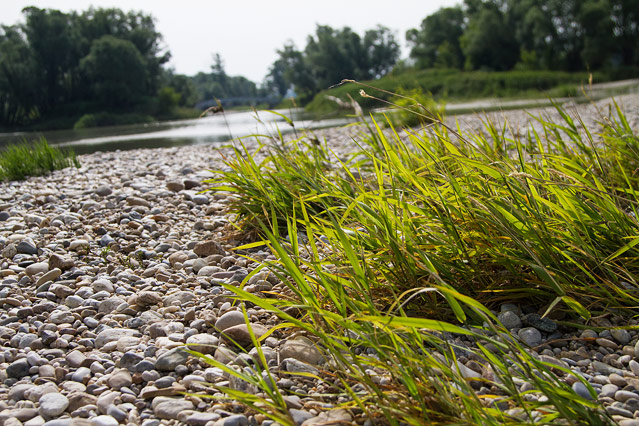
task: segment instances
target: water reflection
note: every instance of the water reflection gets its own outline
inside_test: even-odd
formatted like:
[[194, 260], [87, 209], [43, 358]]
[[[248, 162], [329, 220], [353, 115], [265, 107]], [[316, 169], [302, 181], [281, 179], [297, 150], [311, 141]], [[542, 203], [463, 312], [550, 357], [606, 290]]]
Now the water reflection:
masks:
[[[145, 124], [106, 127], [87, 129], [5, 134], [0, 134], [0, 146], [24, 140], [30, 141], [44, 136], [50, 144], [65, 147], [71, 147], [78, 155], [99, 151], [108, 151], [144, 148], [170, 147], [228, 141], [233, 138], [257, 135], [284, 133], [293, 131], [292, 127], [279, 115], [264, 111], [256, 113], [252, 112], [236, 112], [195, 119]], [[304, 128], [313, 129], [338, 126], [346, 124], [352, 120], [348, 118], [317, 119], [304, 113], [303, 110], [276, 111], [292, 118], [296, 128]]]

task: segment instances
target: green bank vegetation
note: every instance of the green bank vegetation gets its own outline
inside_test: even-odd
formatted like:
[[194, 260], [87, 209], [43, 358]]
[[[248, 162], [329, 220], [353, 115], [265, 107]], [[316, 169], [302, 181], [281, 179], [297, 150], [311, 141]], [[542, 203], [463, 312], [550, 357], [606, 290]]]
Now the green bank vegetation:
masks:
[[375, 85], [395, 92], [400, 88], [408, 90], [418, 87], [440, 99], [469, 99], [481, 97], [540, 95], [536, 92], [553, 90], [543, 96], [562, 96], [578, 94], [578, 86], [588, 81], [588, 73], [593, 73], [595, 82], [636, 77], [639, 64], [639, 50], [636, 41], [639, 36], [639, 15], [636, 0], [465, 0], [454, 7], [442, 8], [424, 18], [419, 28], [408, 30], [405, 37], [411, 49], [409, 58], [400, 60], [396, 50], [398, 44], [396, 34], [380, 26], [371, 44], [366, 43], [367, 34], [361, 38], [347, 27], [340, 30], [318, 25], [314, 35], [310, 35], [305, 46], [299, 48], [290, 42], [278, 51], [279, 58], [273, 63], [266, 82], [282, 95], [293, 84], [302, 105], [313, 100], [309, 108], [319, 111], [326, 110], [323, 91], [345, 79], [376, 80]]
[[5, 147], [0, 151], [0, 180], [22, 180], [29, 176], [39, 176], [55, 170], [66, 168], [72, 166], [81, 167], [73, 151], [64, 151], [49, 145], [45, 139], [41, 139], [32, 143], [23, 142], [18, 144], [12, 144]]
[[[274, 312], [284, 322], [276, 328], [302, 331], [316, 343], [327, 359], [322, 377], [328, 377], [326, 401], [343, 400], [340, 406], [360, 410], [369, 418], [393, 424], [507, 424], [519, 422], [541, 424], [614, 424], [599, 404], [576, 394], [560, 377], [569, 371], [537, 359], [506, 331], [488, 308], [509, 301], [573, 323], [606, 313], [629, 312], [637, 306], [639, 262], [637, 208], [639, 141], [619, 109], [601, 120], [602, 129], [586, 129], [580, 120], [557, 108], [564, 121], [555, 124], [538, 117], [541, 130], [514, 137], [489, 122], [482, 134], [461, 134], [424, 114], [423, 119], [432, 125], [426, 130], [410, 130], [404, 139], [392, 129], [382, 131], [374, 121], [353, 141], [354, 150], [348, 158], [337, 158], [326, 144], [306, 136], [287, 142], [278, 137], [266, 139], [255, 153], [238, 143], [225, 171], [212, 181], [212, 191], [229, 191], [235, 195], [236, 225], [247, 235], [263, 237], [242, 247], [249, 258], [254, 247], [267, 247], [278, 260], [262, 264], [286, 284], [287, 298], [268, 293], [257, 295], [226, 285], [239, 299]], [[254, 395], [227, 388], [220, 389], [284, 425], [292, 424], [286, 405], [268, 370], [257, 364], [238, 372], [205, 356], [206, 361], [259, 388], [262, 394]], [[459, 357], [477, 360], [485, 374], [473, 374], [459, 366]], [[459, 347], [460, 338], [473, 343], [470, 351]], [[576, 375], [594, 398], [594, 391], [585, 380]], [[519, 391], [523, 381], [531, 384], [527, 391]]]

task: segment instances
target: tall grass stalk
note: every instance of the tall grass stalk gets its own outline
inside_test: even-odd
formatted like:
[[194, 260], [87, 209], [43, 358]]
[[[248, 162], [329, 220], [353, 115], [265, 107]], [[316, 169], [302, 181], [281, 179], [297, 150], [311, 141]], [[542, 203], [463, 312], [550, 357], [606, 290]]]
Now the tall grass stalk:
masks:
[[[588, 320], [591, 315], [613, 310], [627, 311], [638, 306], [639, 230], [637, 219], [636, 169], [639, 143], [619, 108], [610, 117], [603, 117], [600, 137], [557, 106], [563, 122], [553, 123], [539, 119], [542, 131], [531, 130], [523, 137], [512, 137], [489, 122], [485, 133], [465, 134], [437, 123], [425, 131], [409, 131], [405, 138], [393, 129], [385, 132], [373, 121], [357, 141], [351, 160], [341, 162], [323, 145], [301, 139], [262, 146], [269, 154], [259, 163], [245, 147], [239, 147], [211, 189], [234, 191], [238, 200], [232, 207], [244, 226], [259, 231], [265, 240], [245, 246], [267, 245], [279, 260], [270, 265], [296, 297], [291, 301], [272, 299], [229, 287], [238, 297], [277, 314], [290, 327], [301, 329], [314, 338], [329, 360], [326, 367], [340, 392], [371, 419], [385, 419], [388, 423], [501, 424], [522, 420], [529, 423], [606, 424], [612, 422], [598, 404], [577, 396], [559, 376], [570, 373], [541, 362], [504, 330], [487, 307], [510, 301], [538, 309], [542, 313], [559, 311]], [[478, 360], [484, 372], [480, 377], [464, 371], [456, 359], [461, 355]], [[305, 313], [301, 320], [286, 313], [290, 305]], [[520, 393], [518, 383], [531, 382], [533, 390]]]

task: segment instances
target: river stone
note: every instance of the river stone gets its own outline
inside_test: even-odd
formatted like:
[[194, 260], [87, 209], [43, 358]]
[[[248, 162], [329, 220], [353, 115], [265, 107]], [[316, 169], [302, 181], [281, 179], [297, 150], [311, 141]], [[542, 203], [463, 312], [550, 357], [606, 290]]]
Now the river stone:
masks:
[[209, 199], [206, 195], [200, 194], [198, 194], [192, 197], [192, 201], [197, 205], [204, 205], [209, 203]]
[[100, 196], [105, 197], [112, 194], [113, 191], [112, 190], [109, 186], [105, 185], [103, 185], [96, 188], [95, 193]]
[[588, 400], [593, 400], [593, 399], [589, 392], [587, 387], [582, 383], [582, 382], [578, 381], [574, 383], [573, 382], [572, 388], [575, 393], [583, 398], [587, 399]]
[[69, 250], [76, 251], [83, 251], [88, 250], [89, 246], [89, 242], [87, 240], [83, 239], [77, 239], [72, 241], [71, 241], [69, 246]]
[[506, 329], [511, 330], [517, 328], [521, 328], [522, 324], [521, 320], [517, 314], [511, 310], [501, 312], [498, 316], [498, 320], [503, 324]]
[[12, 244], [9, 244], [5, 247], [4, 248], [2, 252], [2, 256], [8, 259], [11, 259], [18, 253], [17, 248], [15, 244], [11, 243]]
[[100, 415], [91, 419], [90, 421], [91, 426], [116, 426], [120, 423], [115, 418], [110, 415]]
[[49, 270], [49, 266], [48, 264], [43, 262], [38, 262], [40, 263], [34, 263], [30, 265], [25, 268], [25, 273], [30, 276], [36, 275], [36, 274], [40, 273], [44, 273], [48, 271]]
[[139, 197], [132, 196], [128, 196], [126, 200], [129, 205], [136, 206], [141, 206], [149, 208], [151, 207], [151, 204], [147, 201]]
[[172, 398], [158, 397], [152, 402], [155, 402], [157, 398], [161, 398], [163, 399], [157, 404], [153, 404], [153, 410], [155, 415], [161, 419], [172, 420], [177, 420], [179, 414], [183, 411], [196, 409], [192, 402], [184, 399]]
[[316, 416], [308, 419], [302, 423], [302, 426], [315, 426], [328, 425], [351, 424], [353, 420], [351, 414], [347, 410], [343, 409], [336, 409], [322, 412]]
[[29, 375], [30, 366], [26, 358], [22, 358], [12, 362], [6, 369], [7, 377], [19, 379]]
[[187, 253], [180, 251], [179, 251], [172, 254], [168, 257], [169, 263], [170, 261], [171, 266], [175, 266], [175, 264], [179, 263], [183, 263], [187, 260], [189, 259], [189, 255]]
[[54, 268], [47, 272], [38, 279], [35, 284], [38, 287], [43, 284], [49, 281], [54, 281], [60, 277], [62, 273], [62, 272], [60, 268]]
[[128, 370], [122, 369], [112, 373], [110, 377], [107, 379], [107, 383], [111, 388], [115, 390], [119, 390], [123, 387], [129, 387], [132, 383], [132, 377]]
[[183, 183], [178, 181], [168, 181], [166, 184], [167, 189], [174, 192], [178, 192], [184, 189], [185, 189], [185, 187]]
[[25, 393], [35, 386], [30, 383], [19, 383], [10, 388], [7, 395], [7, 399], [10, 401], [19, 401], [25, 399]]
[[220, 419], [220, 415], [218, 413], [204, 412], [193, 412], [187, 416], [184, 422], [190, 426], [205, 426], [209, 422], [214, 422], [219, 419]]
[[[253, 346], [253, 341], [247, 324], [239, 324], [224, 330], [223, 335], [224, 340], [230, 343], [234, 342], [243, 347]], [[268, 332], [267, 328], [260, 324], [255, 323], [250, 325], [250, 328], [254, 335], [255, 339], [259, 340], [262, 336]]]
[[246, 321], [243, 313], [239, 311], [229, 311], [220, 316], [215, 323], [215, 328], [220, 331], [223, 331], [231, 327], [242, 324], [245, 324]]
[[162, 299], [161, 295], [157, 292], [153, 291], [142, 291], [137, 295], [136, 302], [137, 305], [143, 307], [157, 305], [161, 303]]
[[82, 366], [86, 362], [87, 358], [84, 353], [81, 352], [77, 350], [72, 350], [74, 351], [71, 351], [66, 355], [65, 359], [68, 365], [73, 368], [78, 368]]
[[116, 342], [120, 338], [126, 336], [133, 336], [138, 337], [142, 335], [138, 331], [130, 329], [110, 328], [102, 331], [96, 336], [95, 341], [95, 347], [99, 349], [108, 343], [112, 342]]
[[282, 346], [279, 353], [282, 359], [288, 358], [292, 358], [315, 365], [320, 364], [324, 358], [321, 353], [309, 338], [299, 337], [297, 339], [286, 341]]
[[612, 329], [611, 332], [612, 337], [620, 344], [624, 345], [630, 342], [631, 338], [630, 334], [627, 330], [623, 329]]
[[104, 300], [99, 304], [98, 311], [100, 313], [111, 313], [115, 311], [121, 305], [127, 303], [119, 297], [115, 296]]
[[68, 411], [72, 412], [87, 405], [95, 405], [97, 401], [97, 397], [89, 394], [85, 392], [73, 392], [68, 395], [69, 402]]
[[180, 306], [188, 303], [195, 299], [195, 294], [190, 291], [180, 291], [164, 297], [163, 302], [165, 306], [169, 306], [177, 302]]
[[533, 327], [541, 331], [549, 333], [553, 333], [557, 328], [557, 324], [553, 321], [548, 318], [544, 317], [543, 318], [539, 315], [535, 313], [531, 313], [526, 315], [522, 318], [523, 323], [531, 327]]
[[201, 333], [188, 337], [186, 341], [188, 348], [194, 351], [204, 354], [210, 354], [214, 353], [217, 347], [219, 340], [218, 338], [210, 334], [205, 333]]
[[71, 269], [75, 266], [75, 262], [70, 258], [53, 253], [49, 257], [48, 261], [49, 267], [53, 269], [57, 268], [63, 271]]
[[213, 240], [197, 243], [193, 249], [193, 252], [197, 255], [201, 257], [205, 257], [213, 255], [225, 255], [226, 253], [221, 244]]
[[537, 328], [531, 327], [526, 327], [519, 330], [518, 335], [521, 340], [526, 344], [531, 347], [537, 346], [542, 343], [542, 338], [541, 334]]
[[43, 418], [48, 419], [55, 418], [64, 413], [68, 406], [69, 406], [69, 402], [68, 398], [60, 393], [54, 393], [47, 393], [43, 395], [39, 400], [39, 413]]
[[184, 351], [182, 347], [178, 347], [170, 350], [166, 352], [158, 357], [155, 363], [155, 368], [159, 371], [174, 371], [178, 365], [184, 365], [189, 357], [188, 353]]
[[20, 242], [16, 245], [16, 249], [18, 253], [28, 254], [32, 254], [33, 255], [37, 254], [38, 250], [35, 244], [32, 240], [24, 240]]
[[311, 413], [307, 411], [298, 409], [290, 409], [289, 411], [289, 415], [290, 415], [295, 425], [298, 426], [302, 425], [302, 424], [315, 416]]
[[109, 293], [113, 293], [114, 291], [114, 287], [112, 282], [104, 278], [99, 278], [94, 281], [91, 285], [92, 290], [95, 292], [105, 291]]
[[284, 359], [281, 363], [281, 368], [285, 371], [293, 373], [309, 373], [315, 375], [319, 375], [319, 370], [313, 366], [309, 364], [292, 358], [287, 358], [289, 359]]

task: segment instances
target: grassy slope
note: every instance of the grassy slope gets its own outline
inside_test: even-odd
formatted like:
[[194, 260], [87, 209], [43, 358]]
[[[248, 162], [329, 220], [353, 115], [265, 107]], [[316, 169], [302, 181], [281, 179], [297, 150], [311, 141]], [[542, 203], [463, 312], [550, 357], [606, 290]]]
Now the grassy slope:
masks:
[[[425, 93], [429, 92], [438, 100], [464, 100], [491, 97], [526, 97], [535, 98], [553, 96], [567, 96], [576, 94], [579, 85], [588, 83], [589, 73], [573, 73], [550, 71], [464, 72], [453, 70], [410, 70], [399, 73], [392, 74], [371, 82], [364, 82], [394, 93], [400, 90], [420, 89]], [[358, 94], [360, 87], [350, 84], [319, 92], [306, 107], [309, 111], [322, 112], [335, 110], [335, 103], [325, 98], [327, 94], [345, 100], [349, 94], [366, 109], [383, 105], [371, 99], [362, 99]], [[600, 82], [605, 80], [605, 75], [594, 73], [593, 81]], [[387, 95], [380, 92], [370, 91], [372, 95], [387, 99]]]

